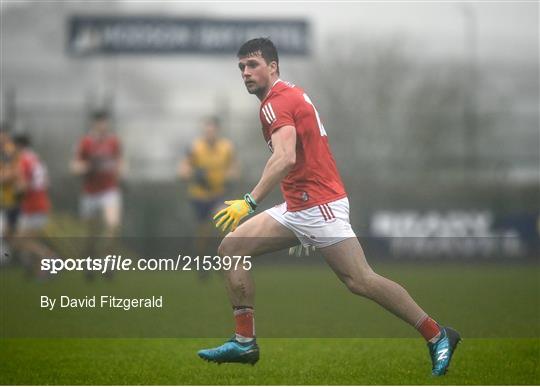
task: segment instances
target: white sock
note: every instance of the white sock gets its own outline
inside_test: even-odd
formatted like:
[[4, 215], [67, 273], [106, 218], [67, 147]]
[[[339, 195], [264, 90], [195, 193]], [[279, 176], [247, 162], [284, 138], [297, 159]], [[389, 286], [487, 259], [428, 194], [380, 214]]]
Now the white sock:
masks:
[[243, 336], [236, 333], [235, 336], [235, 340], [241, 343], [248, 343], [250, 342], [255, 339], [253, 337], [249, 338]]

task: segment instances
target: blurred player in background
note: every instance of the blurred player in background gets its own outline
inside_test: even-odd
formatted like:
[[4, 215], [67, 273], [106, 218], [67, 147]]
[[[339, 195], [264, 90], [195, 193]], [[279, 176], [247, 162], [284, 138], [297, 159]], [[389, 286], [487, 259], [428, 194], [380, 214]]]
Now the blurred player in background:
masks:
[[2, 245], [0, 261], [4, 262], [10, 255], [9, 245], [16, 230], [20, 209], [19, 197], [16, 193], [17, 171], [17, 162], [15, 145], [10, 135], [10, 129], [7, 123], [2, 123], [0, 129], [0, 218], [2, 233]]
[[[114, 239], [119, 234], [122, 210], [122, 200], [119, 182], [124, 167], [120, 141], [116, 135], [110, 132], [110, 118], [107, 111], [97, 111], [92, 114], [90, 131], [83, 137], [77, 145], [74, 158], [71, 163], [71, 169], [74, 174], [82, 177], [82, 192], [80, 200], [80, 213], [88, 228], [88, 254], [93, 255], [97, 253], [107, 253]], [[92, 272], [86, 272], [88, 277], [92, 277]], [[97, 241], [101, 241], [99, 249], [96, 245]], [[93, 241], [92, 237], [101, 237]]]
[[[269, 39], [260, 38], [247, 41], [238, 52], [238, 65], [245, 85], [249, 93], [257, 96], [261, 102], [259, 113], [265, 140], [272, 153], [256, 186], [241, 199], [226, 202], [229, 206], [214, 216], [217, 226], [229, 232], [219, 247], [219, 256], [255, 256], [293, 246], [299, 241], [305, 246], [315, 246], [343, 283], [355, 294], [371, 299], [417, 329], [427, 342], [432, 362], [432, 375], [445, 375], [460, 336], [453, 329], [440, 326], [422, 310], [402, 286], [375, 273], [367, 262], [360, 244], [349, 222], [349, 204], [346, 192], [330, 149], [327, 134], [315, 107], [302, 89], [279, 78], [279, 63], [277, 50]], [[259, 358], [259, 348], [256, 343], [254, 323], [254, 283], [248, 270], [238, 266], [238, 270], [226, 271], [227, 288], [236, 323], [235, 335], [220, 347], [202, 350], [198, 353], [201, 358], [219, 363], [228, 362], [255, 363]], [[286, 203], [276, 206], [254, 217], [237, 227], [242, 219], [255, 211], [258, 205], [279, 182]]]
[[194, 210], [196, 219], [195, 242], [195, 254], [203, 254], [205, 245], [207, 245], [205, 238], [214, 235], [212, 224], [212, 215], [221, 208], [225, 193], [231, 182], [239, 179], [240, 171], [232, 141], [220, 135], [221, 127], [218, 117], [204, 117], [202, 124], [202, 134], [192, 142], [188, 148], [184, 158], [180, 162], [178, 168], [178, 174], [180, 178], [188, 183], [188, 195]]
[[21, 252], [21, 260], [30, 272], [39, 277], [47, 274], [40, 272], [40, 258], [49, 258], [57, 256], [44, 242], [46, 227], [48, 222], [51, 205], [48, 193], [49, 180], [46, 166], [36, 152], [32, 150], [29, 135], [21, 134], [14, 137], [15, 151], [15, 156], [17, 160], [17, 169], [16, 186], [17, 194], [20, 198], [20, 207], [21, 213], [14, 243], [14, 247]]

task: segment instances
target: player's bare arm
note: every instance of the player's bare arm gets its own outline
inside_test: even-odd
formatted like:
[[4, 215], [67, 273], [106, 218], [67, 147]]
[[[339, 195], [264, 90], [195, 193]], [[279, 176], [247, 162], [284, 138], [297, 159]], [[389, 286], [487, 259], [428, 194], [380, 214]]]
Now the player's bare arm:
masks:
[[263, 200], [268, 194], [289, 172], [294, 167], [296, 160], [296, 129], [292, 126], [287, 125], [280, 128], [272, 134], [273, 153], [266, 165], [263, 171], [261, 178], [253, 190], [245, 195], [243, 199], [228, 201], [224, 202], [229, 206], [217, 213], [214, 217], [217, 228], [221, 228], [223, 232], [234, 231], [242, 219], [254, 212], [259, 202]]
[[79, 176], [82, 175], [86, 174], [89, 170], [89, 163], [86, 161], [78, 157], [76, 157], [71, 161], [70, 165], [70, 169], [72, 173]]
[[2, 165], [0, 171], [1, 169], [0, 178], [0, 183], [4, 184], [8, 184], [16, 180], [16, 172], [13, 166], [7, 165]]
[[266, 165], [263, 171], [261, 178], [250, 194], [259, 204], [289, 172], [294, 166], [296, 162], [296, 129], [292, 126], [284, 126], [274, 132], [272, 136], [273, 152]]
[[83, 158], [82, 153], [82, 143], [79, 143], [77, 147], [73, 150], [73, 156], [69, 163], [69, 168], [71, 173], [77, 176], [81, 176], [87, 174], [90, 168], [89, 162]]
[[128, 166], [124, 157], [121, 156], [120, 155], [116, 161], [115, 167], [115, 171], [120, 178], [121, 178], [126, 175]]
[[193, 166], [191, 161], [189, 157], [184, 157], [180, 162], [177, 169], [178, 177], [182, 180], [186, 181], [191, 179], [193, 175]]

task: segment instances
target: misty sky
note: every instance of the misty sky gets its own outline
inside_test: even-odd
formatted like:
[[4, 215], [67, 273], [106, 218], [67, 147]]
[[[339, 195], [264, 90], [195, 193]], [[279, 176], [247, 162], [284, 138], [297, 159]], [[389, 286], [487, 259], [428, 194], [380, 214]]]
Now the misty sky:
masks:
[[[421, 44], [426, 54], [439, 55], [457, 55], [465, 53], [466, 15], [467, 11], [476, 22], [478, 34], [477, 41], [479, 58], [484, 59], [516, 56], [538, 58], [539, 32], [539, 1], [399, 1], [313, 2], [229, 1], [158, 1], [122, 0], [116, 3], [119, 9], [115, 12], [158, 15], [231, 17], [246, 18], [252, 17], [261, 18], [307, 18], [312, 24], [315, 44], [322, 46], [331, 34], [352, 35], [368, 39], [394, 37], [404, 37], [413, 44]], [[110, 1], [64, 1], [90, 13], [105, 13], [113, 11]], [[20, 0], [4, 0], [1, 7], [17, 7], [40, 2]], [[46, 1], [46, 6], [61, 6], [62, 1]]]
[[[148, 149], [162, 149], [140, 157], [142, 166], [157, 166], [148, 170], [148, 175], [154, 177], [176, 156], [183, 142], [195, 133], [201, 115], [223, 110], [233, 112], [230, 131], [250, 131], [256, 119], [257, 100], [244, 91], [234, 57], [190, 55], [160, 56], [153, 55], [74, 58], [65, 53], [65, 25], [70, 16], [75, 14], [192, 17], [211, 17], [229, 19], [300, 18], [310, 21], [315, 56], [298, 59], [283, 58], [283, 77], [311, 90], [315, 82], [305, 67], [311, 61], [317, 62], [325, 56], [324, 48], [332, 45], [331, 39], [340, 39], [341, 47], [351, 40], [353, 48], [357, 42], [369, 43], [355, 47], [373, 47], [391, 40], [393, 49], [403, 43], [415, 64], [438, 62], [439, 67], [452, 69], [453, 64], [466, 63], [471, 53], [467, 41], [476, 41], [478, 60], [476, 66], [489, 81], [491, 93], [488, 97], [511, 101], [517, 108], [515, 117], [508, 114], [514, 133], [522, 128], [511, 148], [521, 154], [525, 146], [530, 154], [537, 155], [538, 57], [538, 2], [340, 2], [233, 2], [124, 1], [115, 3], [102, 1], [36, 2], [2, 0], [2, 10], [11, 8], [14, 12], [2, 12], [2, 56], [3, 80], [17, 89], [17, 102], [30, 113], [33, 107], [53, 106], [77, 110], [87, 105], [89, 94], [97, 101], [114, 90], [116, 109], [126, 136], [126, 148], [134, 155], [141, 155], [141, 143]], [[58, 128], [56, 121], [52, 124], [28, 114], [18, 120], [25, 126]], [[171, 136], [148, 136], [148, 127]], [[467, 28], [466, 20], [473, 20], [477, 28], [476, 35]], [[83, 129], [84, 122], [75, 122], [75, 126]], [[340, 80], [341, 73], [329, 74]], [[364, 53], [351, 52], [358, 58]]]
[[145, 13], [157, 13], [169, 11], [179, 15], [200, 15], [249, 18], [250, 17], [276, 17], [307, 18], [312, 23], [315, 40], [318, 44], [324, 44], [324, 39], [334, 33], [345, 37], [349, 34], [369, 39], [391, 37], [405, 37], [414, 44], [421, 44], [426, 52], [435, 55], [457, 55], [465, 53], [466, 13], [468, 12], [475, 21], [478, 29], [477, 41], [479, 58], [484, 59], [514, 56], [529, 57], [537, 60], [538, 52], [538, 1], [522, 2], [514, 1], [454, 2], [442, 1], [418, 2], [397, 1], [391, 2], [248, 2], [171, 2], [152, 4], [141, 2], [125, 1], [121, 3], [126, 10]]

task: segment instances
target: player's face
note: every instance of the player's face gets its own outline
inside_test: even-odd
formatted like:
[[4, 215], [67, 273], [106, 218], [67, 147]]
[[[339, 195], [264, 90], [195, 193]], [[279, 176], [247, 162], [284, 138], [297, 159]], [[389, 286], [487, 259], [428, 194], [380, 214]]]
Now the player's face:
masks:
[[273, 66], [274, 62], [267, 64], [264, 58], [259, 54], [240, 58], [239, 61], [238, 66], [241, 72], [242, 78], [249, 93], [258, 95], [264, 93], [268, 88], [272, 74], [275, 70]]
[[94, 120], [93, 126], [94, 130], [98, 132], [99, 133], [103, 133], [107, 132], [109, 127], [109, 123], [107, 119], [100, 119], [95, 121]]
[[207, 122], [209, 123], [205, 123], [203, 129], [204, 135], [207, 140], [211, 142], [216, 140], [218, 132], [218, 130], [217, 126], [212, 123]]

